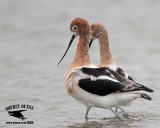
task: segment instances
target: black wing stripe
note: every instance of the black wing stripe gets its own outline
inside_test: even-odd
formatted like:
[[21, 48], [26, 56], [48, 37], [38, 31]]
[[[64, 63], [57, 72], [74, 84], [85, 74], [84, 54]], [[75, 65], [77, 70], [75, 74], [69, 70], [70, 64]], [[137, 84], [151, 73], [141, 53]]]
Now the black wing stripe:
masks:
[[104, 76], [104, 75], [112, 78], [115, 79], [112, 74], [109, 70], [106, 70], [108, 69], [104, 67], [100, 68], [89, 68], [85, 67], [81, 69], [84, 74], [86, 74], [91, 75], [96, 77], [103, 76]]
[[118, 68], [116, 72], [122, 76], [125, 77], [130, 80], [134, 81], [132, 77], [130, 76], [127, 77], [124, 71], [120, 68]]
[[92, 80], [88, 78], [89, 79], [81, 79], [78, 84], [80, 88], [81, 88], [86, 91], [91, 93], [94, 94], [101, 96], [104, 96], [115, 92], [122, 91], [122, 90], [124, 87], [125, 86], [119, 83], [108, 80], [100, 80], [92, 81]]
[[128, 76], [128, 79], [134, 81], [135, 82], [131, 76]]
[[108, 69], [118, 81], [123, 82], [127, 81], [128, 79], [123, 76], [117, 72], [112, 70], [113, 69]]
[[124, 71], [120, 68], [118, 68], [116, 72], [122, 76], [126, 77], [126, 75]]
[[104, 74], [96, 70], [96, 68], [89, 68], [85, 67], [81, 69], [84, 74], [86, 74], [91, 75], [96, 77], [104, 75]]
[[102, 73], [107, 76], [111, 77], [111, 78], [115, 79], [115, 78], [112, 73], [108, 70], [109, 69], [105, 67], [102, 67], [94, 69]]

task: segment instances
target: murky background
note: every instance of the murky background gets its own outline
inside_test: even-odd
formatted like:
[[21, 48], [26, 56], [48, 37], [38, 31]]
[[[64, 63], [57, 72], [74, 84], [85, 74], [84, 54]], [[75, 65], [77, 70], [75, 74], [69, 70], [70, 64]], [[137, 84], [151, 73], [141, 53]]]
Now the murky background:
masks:
[[[157, 128], [160, 124], [160, 39], [160, 0], [107, 0], [109, 1], [103, 0], [96, 1], [90, 0], [79, 0], [81, 1], [70, 0], [0, 0], [0, 124], [1, 128], [9, 128], [13, 127], [18, 128], [61, 128], [65, 127], [72, 128], [114, 128], [118, 127], [127, 128], [129, 127], [134, 128]], [[115, 118], [113, 114], [108, 110], [94, 108], [90, 111], [89, 116], [91, 119], [88, 123], [84, 121], [85, 107], [68, 95], [65, 89], [63, 79], [66, 70], [73, 58], [77, 44], [78, 38], [74, 41], [74, 44], [65, 58], [59, 66], [56, 66], [65, 51], [72, 34], [69, 30], [69, 24], [74, 17], [82, 17], [86, 19], [91, 23], [96, 21], [102, 23], [107, 26], [110, 36], [110, 43], [112, 54], [118, 65], [131, 75], [136, 81], [145, 85], [155, 90], [153, 94], [149, 95], [154, 99], [151, 101], [140, 99], [136, 100], [131, 106], [124, 108], [130, 115], [136, 119], [123, 122]], [[34, 106], [34, 110], [27, 110], [26, 114], [27, 120], [34, 121], [34, 124], [30, 125], [16, 125], [6, 124], [7, 121], [21, 121], [20, 119], [9, 116], [4, 107], [14, 104], [26, 104]], [[91, 57], [94, 64], [98, 64], [99, 60], [99, 48], [96, 40], [90, 51]]]

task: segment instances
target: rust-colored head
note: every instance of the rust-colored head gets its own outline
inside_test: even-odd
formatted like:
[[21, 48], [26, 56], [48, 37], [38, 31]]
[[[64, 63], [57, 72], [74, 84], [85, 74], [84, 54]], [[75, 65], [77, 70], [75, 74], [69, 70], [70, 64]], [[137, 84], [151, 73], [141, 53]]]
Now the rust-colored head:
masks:
[[106, 28], [103, 24], [99, 23], [92, 23], [91, 28], [91, 38], [90, 42], [89, 47], [91, 47], [93, 41], [98, 38], [99, 40], [103, 38], [101, 37], [104, 37], [108, 39], [108, 33]]
[[61, 61], [62, 61], [69, 49], [72, 43], [76, 36], [88, 36], [89, 35], [90, 37], [91, 32], [90, 23], [89, 25], [88, 21], [82, 18], [78, 18], [80, 17], [76, 18], [73, 20], [72, 21], [70, 25], [70, 29], [72, 33], [73, 31], [73, 34], [68, 46], [66, 51], [65, 52], [63, 56], [57, 65], [59, 65]]
[[100, 23], [92, 23], [91, 28], [92, 33], [92, 37], [93, 39], [100, 38], [101, 38], [101, 36], [105, 35], [103, 34], [108, 34], [106, 27], [102, 24]]
[[75, 33], [77, 35], [86, 35], [91, 34], [91, 29], [89, 24], [88, 21], [82, 18], [78, 18], [80, 17], [76, 18], [73, 20], [72, 21], [70, 25], [70, 28], [71, 32]]

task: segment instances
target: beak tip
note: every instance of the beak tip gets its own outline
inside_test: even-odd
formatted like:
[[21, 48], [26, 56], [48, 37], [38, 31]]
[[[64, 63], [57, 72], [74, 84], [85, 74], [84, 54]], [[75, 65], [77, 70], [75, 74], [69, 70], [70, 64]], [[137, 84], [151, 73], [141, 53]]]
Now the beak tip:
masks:
[[58, 66], [61, 62], [65, 56], [69, 49], [73, 41], [76, 36], [75, 34], [73, 35], [72, 36], [72, 37], [70, 41], [66, 51], [65, 52], [63, 56], [57, 65]]
[[91, 46], [93, 41], [92, 37], [89, 44], [89, 49]]

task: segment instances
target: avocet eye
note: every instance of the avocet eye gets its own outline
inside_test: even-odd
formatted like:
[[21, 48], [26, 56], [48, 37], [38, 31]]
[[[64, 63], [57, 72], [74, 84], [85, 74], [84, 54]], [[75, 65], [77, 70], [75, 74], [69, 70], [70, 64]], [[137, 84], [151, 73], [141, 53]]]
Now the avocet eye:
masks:
[[73, 26], [72, 29], [73, 30], [75, 31], [79, 28], [77, 26]]

